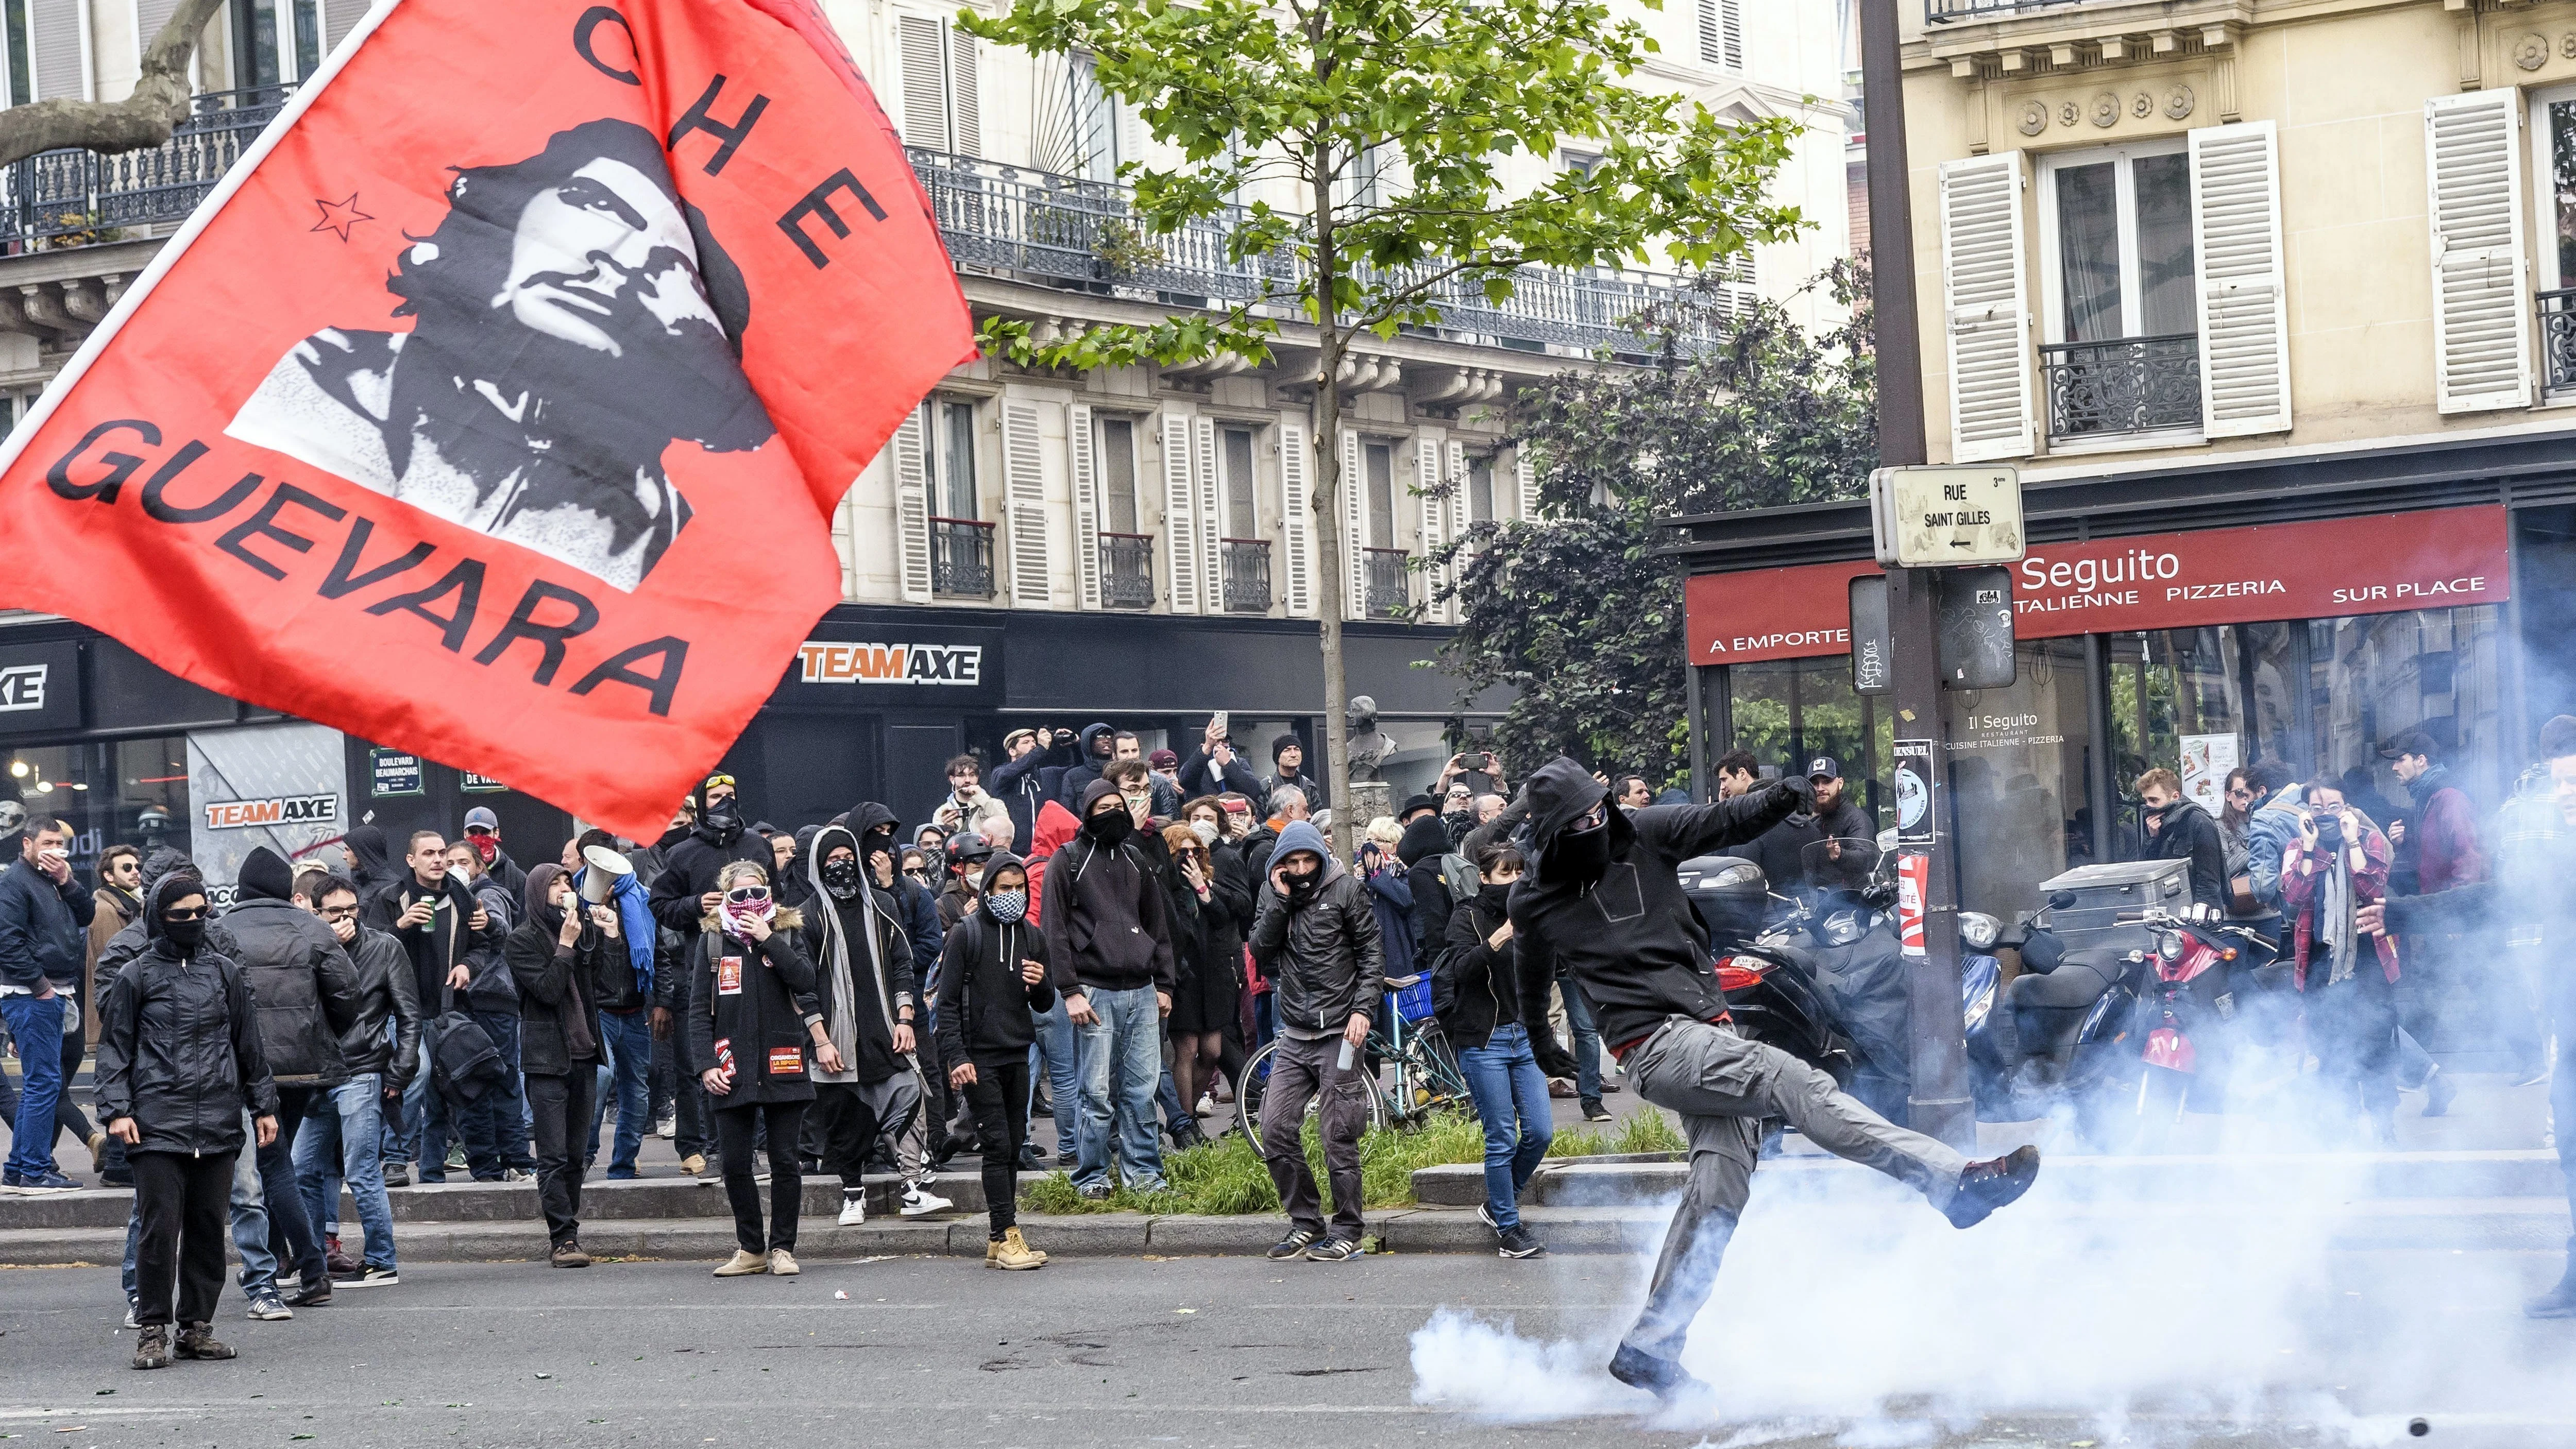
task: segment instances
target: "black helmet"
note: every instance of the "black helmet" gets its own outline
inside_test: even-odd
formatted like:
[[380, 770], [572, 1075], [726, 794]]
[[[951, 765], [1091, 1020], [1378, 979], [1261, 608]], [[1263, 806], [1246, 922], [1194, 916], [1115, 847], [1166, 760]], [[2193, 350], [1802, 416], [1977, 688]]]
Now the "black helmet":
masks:
[[993, 854], [992, 846], [978, 834], [962, 831], [950, 836], [945, 847], [946, 860], [952, 870], [980, 874], [981, 867]]

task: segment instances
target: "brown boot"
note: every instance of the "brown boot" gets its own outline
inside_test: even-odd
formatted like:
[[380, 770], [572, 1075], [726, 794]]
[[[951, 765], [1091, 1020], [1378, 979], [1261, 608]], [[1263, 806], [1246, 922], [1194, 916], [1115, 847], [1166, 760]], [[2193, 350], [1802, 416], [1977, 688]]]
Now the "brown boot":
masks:
[[175, 1357], [203, 1360], [228, 1360], [238, 1357], [234, 1349], [212, 1338], [209, 1324], [201, 1322], [181, 1325], [176, 1338]]
[[167, 1365], [171, 1360], [168, 1329], [166, 1325], [149, 1325], [139, 1329], [132, 1359], [132, 1367], [139, 1370], [156, 1369]]
[[577, 1240], [568, 1240], [552, 1249], [550, 1263], [557, 1268], [585, 1268], [592, 1265], [593, 1259], [582, 1248]]
[[1013, 1227], [1005, 1230], [1003, 1239], [988, 1249], [987, 1267], [1005, 1270], [1028, 1270], [1042, 1267], [1047, 1259], [1028, 1247], [1019, 1228]]

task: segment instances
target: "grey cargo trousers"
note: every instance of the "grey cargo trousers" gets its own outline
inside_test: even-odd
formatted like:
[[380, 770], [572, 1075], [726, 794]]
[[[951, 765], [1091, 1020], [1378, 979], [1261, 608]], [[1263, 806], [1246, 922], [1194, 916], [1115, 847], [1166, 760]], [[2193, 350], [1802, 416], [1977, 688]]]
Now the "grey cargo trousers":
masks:
[[1837, 1088], [1831, 1076], [1775, 1048], [1739, 1036], [1732, 1028], [1674, 1016], [1631, 1052], [1623, 1064], [1629, 1080], [1644, 1100], [1679, 1113], [1691, 1148], [1688, 1184], [1664, 1242], [1645, 1308], [1625, 1339], [1626, 1345], [1659, 1358], [1676, 1359], [1713, 1282], [1749, 1194], [1764, 1119], [1782, 1118], [1819, 1146], [1846, 1159], [1875, 1168], [1922, 1192], [1937, 1210], [1949, 1204], [1969, 1159], [1937, 1140], [1892, 1124]]

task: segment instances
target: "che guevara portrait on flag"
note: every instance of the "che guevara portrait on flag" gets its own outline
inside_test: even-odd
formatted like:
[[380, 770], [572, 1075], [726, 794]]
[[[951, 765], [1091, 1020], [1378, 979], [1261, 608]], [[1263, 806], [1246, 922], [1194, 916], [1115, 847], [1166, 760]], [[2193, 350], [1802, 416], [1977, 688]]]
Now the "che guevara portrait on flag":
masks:
[[600, 118], [554, 134], [539, 152], [514, 161], [453, 167], [446, 216], [429, 235], [408, 239], [387, 282], [390, 319], [410, 319], [409, 331], [377, 330], [356, 319], [317, 331], [292, 346], [233, 418], [226, 432], [464, 526], [541, 553], [631, 593], [689, 523], [690, 505], [663, 467], [663, 453], [677, 443], [725, 453], [759, 448], [776, 430], [738, 365], [751, 302], [742, 275], [701, 214], [672, 187], [661, 140], [634, 122]]

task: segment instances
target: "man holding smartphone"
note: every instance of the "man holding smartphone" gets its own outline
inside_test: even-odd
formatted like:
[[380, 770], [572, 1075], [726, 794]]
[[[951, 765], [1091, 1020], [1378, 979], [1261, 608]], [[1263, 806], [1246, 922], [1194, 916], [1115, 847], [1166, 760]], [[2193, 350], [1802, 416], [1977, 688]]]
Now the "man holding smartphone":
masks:
[[0, 1169], [0, 1189], [23, 1194], [70, 1190], [81, 1186], [58, 1171], [50, 1154], [66, 1084], [61, 1046], [68, 1020], [78, 1023], [77, 987], [85, 965], [86, 929], [95, 914], [94, 896], [75, 882], [68, 859], [69, 826], [58, 820], [30, 821], [22, 838], [19, 864], [0, 876], [0, 1015], [18, 1045], [24, 1076], [10, 1153]]

